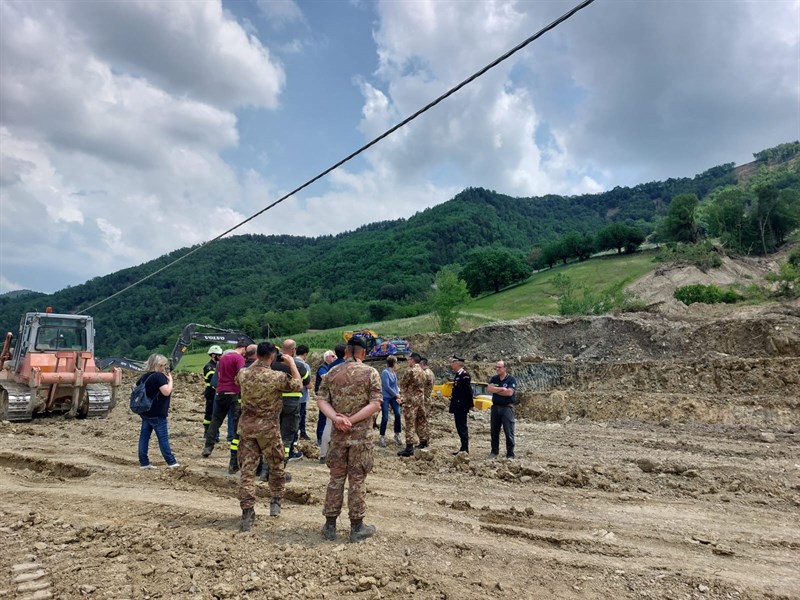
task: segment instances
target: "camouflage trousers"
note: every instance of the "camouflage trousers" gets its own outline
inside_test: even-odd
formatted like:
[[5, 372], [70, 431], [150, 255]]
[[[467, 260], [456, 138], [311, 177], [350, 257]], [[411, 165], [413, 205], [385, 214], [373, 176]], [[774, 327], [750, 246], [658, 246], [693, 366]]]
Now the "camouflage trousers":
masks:
[[417, 435], [420, 440], [429, 440], [429, 435], [428, 416], [426, 411], [424, 402], [414, 403], [406, 401], [402, 406], [405, 434], [405, 439], [406, 445], [415, 445], [417, 441]]
[[256, 499], [256, 472], [261, 456], [269, 467], [269, 487], [272, 498], [283, 498], [285, 485], [284, 464], [284, 450], [279, 431], [277, 430], [254, 437], [244, 437], [239, 440], [238, 459], [240, 470], [239, 495], [240, 505], [243, 510], [254, 507]]
[[363, 519], [366, 513], [366, 476], [372, 469], [374, 460], [372, 440], [360, 440], [354, 443], [350, 440], [332, 439], [327, 454], [327, 464], [330, 469], [330, 480], [327, 487], [323, 513], [325, 517], [338, 517], [343, 506], [345, 479], [348, 483], [348, 512], [350, 520]]

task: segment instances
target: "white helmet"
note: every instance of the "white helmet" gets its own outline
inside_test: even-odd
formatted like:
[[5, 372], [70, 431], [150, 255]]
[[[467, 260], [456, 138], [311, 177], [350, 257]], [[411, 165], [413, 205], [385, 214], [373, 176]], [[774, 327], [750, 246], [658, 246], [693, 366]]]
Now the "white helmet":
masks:
[[221, 355], [223, 354], [222, 348], [218, 345], [213, 345], [208, 349], [207, 353], [210, 355], [214, 354]]

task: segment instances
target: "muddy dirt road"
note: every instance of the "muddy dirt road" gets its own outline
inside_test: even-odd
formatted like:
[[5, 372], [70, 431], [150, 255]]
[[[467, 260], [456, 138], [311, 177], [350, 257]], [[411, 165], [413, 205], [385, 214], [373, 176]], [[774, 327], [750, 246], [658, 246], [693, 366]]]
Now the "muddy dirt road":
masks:
[[[177, 381], [170, 421], [173, 448], [183, 468], [166, 470], [153, 440], [150, 459], [160, 468], [141, 472], [136, 459], [138, 420], [122, 402], [107, 420], [79, 421], [56, 417], [0, 426], [0, 597], [11, 598], [370, 598], [469, 599], [636, 598], [717, 599], [800, 598], [800, 436], [792, 347], [768, 367], [785, 381], [781, 418], [743, 421], [683, 418], [669, 409], [680, 393], [672, 388], [691, 385], [682, 369], [675, 385], [661, 381], [659, 390], [645, 390], [628, 375], [619, 377], [622, 395], [647, 399], [649, 413], [641, 419], [575, 413], [569, 406], [553, 413], [554, 421], [521, 418], [517, 424], [517, 461], [488, 460], [488, 412], [473, 413], [470, 425], [473, 452], [468, 459], [450, 455], [457, 446], [452, 420], [441, 403], [434, 407], [432, 449], [408, 460], [395, 457], [396, 448], [376, 449], [375, 469], [368, 479], [368, 522], [378, 525], [377, 537], [358, 545], [347, 544], [344, 534], [334, 543], [321, 540], [321, 505], [328, 474], [313, 445], [305, 448], [310, 457], [290, 463], [292, 479], [281, 517], [271, 519], [262, 501], [253, 533], [240, 534], [236, 476], [226, 475], [227, 455], [220, 445], [209, 459], [202, 459], [201, 385], [197, 377], [181, 375]], [[597, 382], [579, 378], [546, 395], [563, 394], [567, 404]], [[744, 406], [752, 394], [725, 392]], [[596, 393], [609, 402], [613, 382]], [[773, 360], [760, 355], [736, 358], [738, 370], [742, 360]], [[265, 484], [259, 484], [260, 500], [269, 496]], [[708, 393], [699, 388], [690, 398]], [[652, 404], [666, 403], [660, 412]]]

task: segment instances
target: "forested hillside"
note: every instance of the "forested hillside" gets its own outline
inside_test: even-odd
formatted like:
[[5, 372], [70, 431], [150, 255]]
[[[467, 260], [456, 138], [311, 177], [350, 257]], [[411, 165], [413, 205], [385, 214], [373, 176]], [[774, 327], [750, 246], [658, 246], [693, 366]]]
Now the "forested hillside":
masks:
[[[526, 252], [570, 232], [593, 233], [613, 222], [628, 223], [651, 233], [676, 194], [695, 194], [701, 199], [714, 189], [737, 182], [733, 163], [714, 167], [693, 178], [670, 179], [591, 195], [514, 198], [479, 188], [468, 188], [447, 202], [404, 219], [374, 223], [340, 235], [311, 238], [288, 236], [236, 236], [218, 241], [140, 285], [92, 310], [97, 329], [96, 348], [99, 356], [117, 354], [141, 358], [154, 349], [171, 347], [183, 325], [194, 321], [241, 329], [256, 337], [264, 335], [268, 323], [279, 335], [309, 328], [325, 328], [370, 319], [409, 316], [427, 309], [425, 303], [435, 273], [444, 265], [460, 264], [467, 252], [479, 246], [500, 245]], [[53, 294], [7, 295], [0, 298], [0, 323], [5, 330], [16, 331], [21, 313], [52, 306], [56, 312], [76, 312], [118, 291], [187, 252], [183, 248], [148, 263], [103, 276]]]

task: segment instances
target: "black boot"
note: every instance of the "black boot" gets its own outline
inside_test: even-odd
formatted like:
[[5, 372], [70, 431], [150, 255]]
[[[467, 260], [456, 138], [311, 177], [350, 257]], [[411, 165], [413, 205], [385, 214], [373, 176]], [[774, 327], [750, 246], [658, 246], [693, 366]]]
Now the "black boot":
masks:
[[236, 450], [231, 450], [231, 454], [228, 469], [228, 474], [233, 475], [239, 471], [238, 454]]
[[243, 508], [242, 515], [241, 531], [246, 532], [250, 531], [255, 520], [255, 512], [253, 508], [249, 508], [244, 510]]
[[258, 473], [260, 481], [265, 482], [269, 480], [269, 476], [270, 470], [268, 464], [262, 460], [260, 468], [260, 473]]
[[428, 440], [426, 439], [421, 439], [418, 445], [416, 446], [415, 447], [419, 449], [423, 449], [428, 447]]
[[401, 457], [409, 457], [413, 455], [414, 447], [413, 445], [409, 445], [407, 444], [404, 450], [398, 451], [397, 455]]
[[326, 517], [326, 521], [321, 533], [324, 539], [330, 541], [335, 540], [336, 536], [336, 517]]
[[201, 453], [202, 457], [208, 457], [212, 454], [214, 447], [214, 445], [207, 442]]
[[376, 531], [376, 527], [373, 525], [364, 525], [362, 520], [351, 520], [350, 543], [357, 543], [372, 536]]
[[270, 516], [275, 517], [279, 516], [281, 512], [281, 498], [272, 497], [270, 503]]

